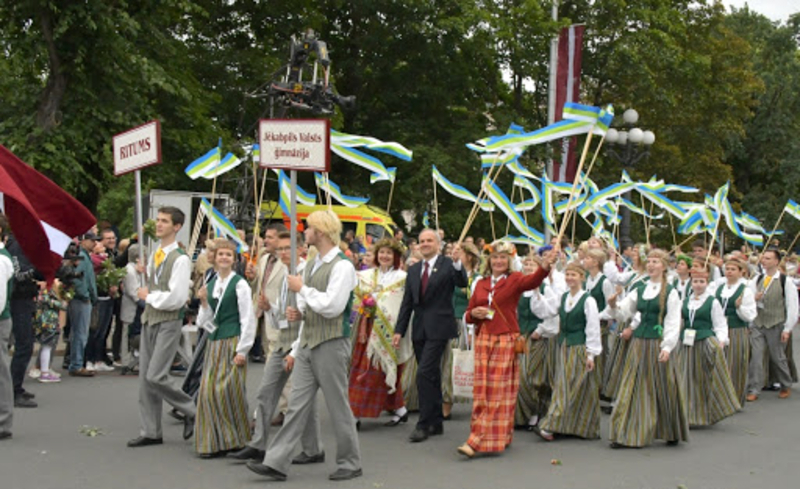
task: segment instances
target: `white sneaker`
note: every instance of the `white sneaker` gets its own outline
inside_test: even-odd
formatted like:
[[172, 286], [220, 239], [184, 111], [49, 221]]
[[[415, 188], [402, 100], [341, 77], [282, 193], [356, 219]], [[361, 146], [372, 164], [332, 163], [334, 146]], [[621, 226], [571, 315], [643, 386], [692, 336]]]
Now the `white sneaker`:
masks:
[[39, 369], [33, 368], [31, 368], [28, 374], [30, 378], [37, 379], [41, 377], [41, 373], [42, 373]]
[[116, 370], [113, 367], [109, 366], [102, 362], [97, 362], [95, 365], [95, 370], [99, 372], [108, 372]]
[[95, 364], [96, 363], [91, 362], [87, 362], [86, 366], [86, 370], [94, 372], [97, 371]]
[[52, 370], [50, 370], [49, 373], [53, 376], [57, 378], [61, 378], [61, 374], [59, 372]]

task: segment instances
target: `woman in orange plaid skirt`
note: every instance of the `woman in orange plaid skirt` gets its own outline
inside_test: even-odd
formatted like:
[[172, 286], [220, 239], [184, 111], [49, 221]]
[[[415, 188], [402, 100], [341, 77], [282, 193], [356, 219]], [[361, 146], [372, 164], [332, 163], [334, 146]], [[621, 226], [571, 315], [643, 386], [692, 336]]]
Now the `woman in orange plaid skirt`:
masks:
[[537, 288], [548, 275], [551, 264], [555, 261], [556, 253], [552, 251], [545, 256], [541, 267], [529, 276], [511, 270], [513, 244], [497, 241], [492, 244], [488, 266], [483, 278], [477, 283], [465, 314], [466, 320], [474, 324], [476, 329], [473, 395], [473, 406], [470, 435], [466, 443], [458, 448], [458, 452], [470, 458], [481, 452], [502, 452], [512, 442], [515, 406], [519, 387], [519, 361], [515, 348], [515, 342], [520, 333], [517, 317], [517, 308], [520, 298], [525, 291]]

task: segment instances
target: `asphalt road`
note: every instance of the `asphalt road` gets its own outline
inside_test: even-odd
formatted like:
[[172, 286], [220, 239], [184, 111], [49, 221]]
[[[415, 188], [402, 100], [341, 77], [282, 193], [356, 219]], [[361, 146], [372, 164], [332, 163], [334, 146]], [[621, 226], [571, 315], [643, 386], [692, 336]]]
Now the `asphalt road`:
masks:
[[[766, 487], [787, 488], [800, 487], [800, 420], [800, 392], [795, 391], [789, 400], [778, 400], [776, 392], [764, 393], [758, 402], [748, 404], [742, 412], [709, 429], [692, 430], [690, 443], [671, 448], [660, 442], [641, 450], [611, 450], [607, 441], [559, 440], [549, 444], [526, 432], [516, 432], [512, 447], [501, 455], [465, 461], [454, 449], [466, 440], [469, 429], [469, 406], [457, 404], [452, 421], [445, 423], [445, 434], [418, 445], [406, 442], [416, 415], [408, 425], [391, 428], [382, 426], [387, 419], [365, 420], [360, 435], [364, 476], [353, 481], [333, 483], [326, 478], [334, 470], [335, 446], [330, 427], [323, 426], [324, 443], [327, 448], [327, 464], [291, 468], [288, 482], [270, 482], [225, 459], [201, 460], [195, 457], [192, 441], [181, 440], [181, 424], [165, 416], [164, 445], [134, 449], [125, 446], [127, 440], [138, 435], [137, 378], [106, 374], [90, 379], [65, 378], [62, 383], [46, 385], [27, 380], [26, 387], [37, 395], [40, 408], [15, 411], [14, 439], [0, 442], [0, 489], [52, 489], [255, 488], [266, 484], [308, 488], [336, 486], [358, 488], [442, 488], [449, 487], [495, 489], [533, 487], [558, 488], [647, 488], [726, 489]], [[251, 399], [261, 377], [260, 365], [251, 364], [248, 379]], [[84, 426], [98, 428], [102, 433], [94, 438], [80, 432]], [[602, 436], [608, 433], [608, 416], [603, 417]], [[795, 352], [800, 351], [800, 342], [795, 338]], [[323, 424], [328, 417], [322, 408]]]

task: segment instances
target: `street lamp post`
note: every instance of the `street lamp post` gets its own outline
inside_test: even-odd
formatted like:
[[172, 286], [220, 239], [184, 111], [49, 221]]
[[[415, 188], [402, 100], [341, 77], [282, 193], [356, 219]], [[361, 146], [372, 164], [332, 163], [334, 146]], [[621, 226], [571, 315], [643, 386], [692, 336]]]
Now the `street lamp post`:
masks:
[[[621, 163], [624, 168], [630, 171], [638, 162], [649, 156], [651, 147], [655, 141], [655, 134], [648, 130], [644, 131], [637, 127], [633, 127], [638, 121], [639, 116], [636, 110], [628, 109], [623, 113], [624, 129], [608, 129], [605, 141], [610, 144], [606, 147], [606, 153]], [[620, 236], [620, 245], [632, 244], [630, 237], [630, 209], [623, 205], [621, 209]], [[630, 200], [632, 192], [628, 191], [625, 195], [626, 199]]]

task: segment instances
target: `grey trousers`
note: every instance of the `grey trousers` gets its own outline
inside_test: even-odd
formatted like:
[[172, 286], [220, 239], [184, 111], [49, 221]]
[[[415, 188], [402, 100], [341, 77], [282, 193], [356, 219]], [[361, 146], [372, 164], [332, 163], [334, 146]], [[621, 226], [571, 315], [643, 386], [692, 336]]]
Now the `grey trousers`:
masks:
[[748, 372], [748, 392], [752, 394], [759, 394], [765, 382], [764, 377], [765, 373], [763, 368], [765, 349], [767, 350], [771, 362], [776, 368], [777, 379], [780, 383], [782, 388], [789, 388], [792, 384], [792, 380], [785, 351], [785, 344], [780, 341], [783, 328], [782, 324], [769, 328], [750, 327], [750, 340], [751, 354]]
[[[265, 452], [268, 444], [268, 433], [283, 391], [291, 374], [285, 370], [283, 361], [287, 354], [283, 352], [272, 352], [266, 362], [260, 386], [257, 395], [256, 424], [254, 434], [249, 446]], [[312, 402], [310, 418], [306, 424], [301, 437], [301, 444], [303, 452], [310, 456], [316, 455], [322, 452], [319, 417], [315, 398]]]
[[11, 432], [13, 417], [14, 395], [10, 366], [10, 359], [8, 351], [10, 337], [12, 326], [11, 318], [0, 321], [0, 433], [7, 432]]
[[181, 337], [181, 320], [176, 320], [143, 326], [140, 338], [139, 377], [140, 384], [139, 397], [141, 435], [150, 438], [162, 438], [161, 420], [164, 400], [185, 415], [194, 417], [197, 410], [191, 397], [180, 388], [179, 383], [170, 377], [170, 370], [178, 348]]
[[355, 419], [349, 404], [348, 388], [350, 356], [350, 338], [338, 338], [322, 343], [313, 349], [301, 348], [297, 355], [292, 376], [292, 389], [289, 401], [289, 409], [283, 425], [272, 441], [266, 453], [263, 464], [273, 469], [286, 474], [296, 446], [311, 416], [315, 398], [319, 389], [323, 391], [330, 419], [336, 439], [336, 462], [339, 469], [356, 470], [361, 468], [360, 450]]

